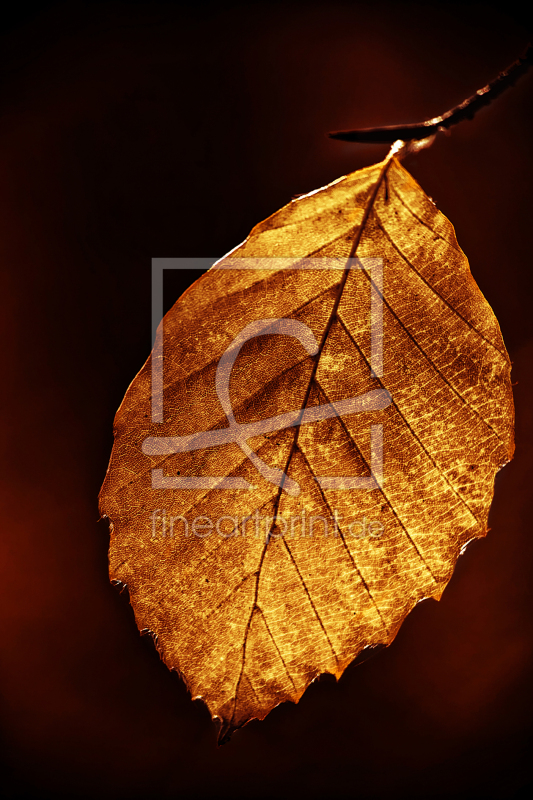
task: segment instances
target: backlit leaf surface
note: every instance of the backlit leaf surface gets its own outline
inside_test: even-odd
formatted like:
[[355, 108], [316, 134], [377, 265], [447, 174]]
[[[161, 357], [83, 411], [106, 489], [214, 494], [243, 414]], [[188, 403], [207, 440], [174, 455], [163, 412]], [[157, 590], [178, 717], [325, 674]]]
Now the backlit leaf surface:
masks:
[[[408, 612], [424, 597], [439, 598], [466, 543], [485, 534], [496, 472], [513, 456], [513, 409], [509, 360], [495, 316], [477, 286], [450, 224], [394, 156], [354, 173], [294, 201], [254, 228], [245, 242], [191, 286], [164, 319], [163, 422], [152, 422], [150, 359], [133, 381], [116, 417], [114, 449], [100, 499], [101, 511], [111, 520], [110, 577], [127, 585], [139, 628], [152, 631], [164, 662], [183, 676], [194, 698], [199, 695], [221, 723], [221, 738], [253, 718], [262, 718], [280, 702], [299, 699], [314, 677], [327, 671], [338, 677], [364, 648], [390, 643]], [[231, 406], [238, 424], [259, 422], [306, 407], [326, 407], [359, 396], [392, 398], [380, 408], [336, 415], [257, 434], [246, 443], [264, 464], [286, 471], [287, 481], [280, 486], [260, 472], [236, 441], [182, 452], [143, 453], [145, 439], [181, 437], [229, 428], [216, 386], [219, 360], [247, 325], [269, 319], [297, 321], [314, 333], [318, 348], [315, 354], [282, 330], [255, 336], [244, 344], [227, 376]], [[383, 260], [383, 290], [374, 282], [372, 269], [298, 269], [305, 257], [336, 259], [343, 265], [350, 256]], [[348, 488], [316, 478], [372, 477], [372, 429], [382, 431], [382, 475], [368, 488]], [[248, 482], [252, 489], [172, 488], [173, 477], [228, 476]], [[372, 288], [383, 300], [382, 367], [372, 369]], [[290, 258], [271, 269], [224, 269], [238, 258]]]

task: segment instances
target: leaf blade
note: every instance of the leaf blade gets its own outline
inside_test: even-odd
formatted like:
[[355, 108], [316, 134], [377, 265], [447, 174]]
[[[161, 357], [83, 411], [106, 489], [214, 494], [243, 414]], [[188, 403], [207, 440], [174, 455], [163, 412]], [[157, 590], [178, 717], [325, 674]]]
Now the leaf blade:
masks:
[[[150, 395], [150, 362], [135, 379], [117, 415], [115, 447], [99, 503], [113, 523], [109, 568], [112, 578], [128, 583], [138, 625], [156, 631], [162, 658], [183, 675], [193, 695], [200, 695], [221, 722], [221, 737], [287, 699], [297, 701], [315, 676], [327, 670], [338, 677], [363, 648], [391, 642], [407, 613], [422, 597], [440, 597], [461, 551], [471, 539], [485, 534], [495, 472], [513, 456], [513, 412], [509, 362], [497, 321], [474, 281], [452, 227], [394, 157], [382, 163], [345, 177], [292, 203], [255, 227], [246, 241], [190, 288], [166, 317], [165, 403], [177, 438], [227, 426], [214, 388], [217, 362], [236, 335], [257, 318], [290, 318], [307, 324], [320, 344], [315, 358], [288, 337], [271, 335], [246, 343], [233, 368], [229, 389], [238, 422], [270, 418], [293, 409], [332, 404], [366, 392], [387, 390], [393, 403], [372, 415], [344, 416], [257, 435], [249, 442], [261, 460], [282, 470], [305, 491], [300, 499], [261, 479], [238, 445], [139, 459], [142, 443], [148, 436], [161, 436], [160, 427], [147, 423]], [[372, 275], [363, 270], [299, 270], [303, 259], [317, 256], [344, 260], [354, 256], [385, 259], [383, 377], [372, 377], [372, 348], [367, 329]], [[250, 498], [222, 496], [215, 489], [174, 495], [150, 487], [148, 466], [172, 473], [238, 476], [255, 486]], [[370, 425], [385, 425], [386, 483], [369, 492], [323, 489], [316, 476], [326, 476], [334, 486], [337, 472], [363, 476], [371, 471]], [[183, 536], [152, 541], [148, 515], [169, 508], [180, 518], [229, 519], [229, 528], [215, 537]], [[240, 258], [289, 257], [292, 268], [248, 272], [223, 268]], [[303, 511], [319, 522], [340, 515], [333, 533], [302, 536]], [[380, 521], [387, 533], [382, 537], [356, 535], [362, 520]], [[281, 535], [280, 520], [300, 520], [300, 529]], [[261, 535], [247, 532], [254, 511], [262, 517]]]

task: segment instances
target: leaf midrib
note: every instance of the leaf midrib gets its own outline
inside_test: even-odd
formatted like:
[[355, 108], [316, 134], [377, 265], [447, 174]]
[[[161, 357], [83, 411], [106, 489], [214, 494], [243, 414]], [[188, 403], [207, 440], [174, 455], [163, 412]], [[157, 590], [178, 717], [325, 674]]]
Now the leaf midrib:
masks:
[[[380, 187], [393, 159], [392, 151], [385, 160], [377, 179], [364, 212], [362, 220], [356, 231], [350, 252], [348, 256], [336, 298], [319, 344], [314, 364], [302, 404], [300, 417], [301, 421], [309, 399], [321, 356], [331, 328], [337, 316], [337, 313], [351, 266], [350, 261], [354, 258], [367, 222], [377, 197]], [[276, 497], [273, 511], [271, 527], [263, 548], [256, 573], [256, 583], [253, 603], [244, 633], [242, 663], [235, 690], [232, 716], [228, 726], [230, 733], [234, 726], [235, 716], [240, 685], [244, 674], [248, 638], [255, 611], [259, 608], [258, 603], [259, 585], [262, 567], [278, 512], [284, 483], [283, 478]], [[285, 465], [284, 474], [287, 475], [290, 464], [297, 447], [300, 429], [300, 425], [298, 420], [295, 424], [295, 435]], [[325, 636], [331, 648], [331, 644], [318, 613], [312, 604], [316, 615], [324, 631]]]

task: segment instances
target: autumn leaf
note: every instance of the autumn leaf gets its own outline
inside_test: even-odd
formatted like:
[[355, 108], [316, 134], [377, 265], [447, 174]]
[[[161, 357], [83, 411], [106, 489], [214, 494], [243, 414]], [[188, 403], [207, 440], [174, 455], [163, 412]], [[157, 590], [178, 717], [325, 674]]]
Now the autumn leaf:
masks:
[[[164, 663], [181, 674], [194, 697], [201, 697], [220, 724], [220, 740], [253, 718], [263, 719], [280, 701], [296, 701], [321, 672], [339, 676], [363, 649], [391, 642], [409, 611], [423, 598], [440, 597], [466, 544], [485, 533], [496, 473], [513, 455], [513, 408], [509, 360], [495, 316], [477, 286], [450, 224], [391, 152], [384, 162], [355, 172], [292, 202], [253, 229], [248, 239], [191, 286], [164, 318], [163, 352], [155, 351], [132, 383], [116, 416], [114, 449], [100, 497], [101, 510], [111, 521], [110, 575], [127, 586], [139, 629], [151, 630]], [[155, 398], [151, 379], [162, 374], [161, 395]]]

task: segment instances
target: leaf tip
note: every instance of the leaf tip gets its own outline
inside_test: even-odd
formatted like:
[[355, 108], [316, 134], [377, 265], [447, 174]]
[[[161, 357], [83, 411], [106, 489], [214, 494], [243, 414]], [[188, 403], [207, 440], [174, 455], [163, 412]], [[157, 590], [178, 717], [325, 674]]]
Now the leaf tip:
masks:
[[223, 719], [217, 715], [213, 715], [213, 721], [218, 728], [217, 735], [217, 746], [220, 747], [229, 743], [233, 734], [237, 728], [231, 724], [231, 722]]

